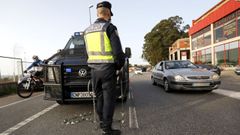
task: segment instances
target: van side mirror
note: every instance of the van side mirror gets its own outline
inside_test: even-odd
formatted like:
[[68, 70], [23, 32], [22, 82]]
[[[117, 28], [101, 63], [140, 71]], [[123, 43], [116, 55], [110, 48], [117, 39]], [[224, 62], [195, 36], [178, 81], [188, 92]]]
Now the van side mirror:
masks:
[[128, 47], [126, 47], [125, 50], [125, 55], [129, 58], [131, 58], [131, 49]]
[[58, 49], [57, 52], [58, 53], [62, 51], [62, 49]]

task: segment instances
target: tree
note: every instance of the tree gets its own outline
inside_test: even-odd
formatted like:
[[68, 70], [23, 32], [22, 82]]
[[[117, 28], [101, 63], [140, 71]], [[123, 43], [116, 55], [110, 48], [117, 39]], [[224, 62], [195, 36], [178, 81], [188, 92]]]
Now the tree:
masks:
[[167, 19], [162, 20], [150, 31], [152, 32], [147, 33], [144, 38], [143, 52], [142, 57], [143, 58], [148, 61], [151, 65], [154, 65], [158, 63], [159, 61], [168, 59], [169, 51], [169, 49], [168, 49], [177, 39], [182, 38], [188, 37], [188, 33], [186, 32], [189, 28], [189, 25], [182, 26], [183, 24], [183, 20], [182, 18], [178, 16], [174, 16]]

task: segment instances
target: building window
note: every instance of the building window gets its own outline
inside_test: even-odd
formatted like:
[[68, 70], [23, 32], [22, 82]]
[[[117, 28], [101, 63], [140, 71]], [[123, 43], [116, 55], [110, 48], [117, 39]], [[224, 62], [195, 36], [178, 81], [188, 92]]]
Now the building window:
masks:
[[228, 44], [222, 45], [215, 47], [215, 64], [220, 65], [229, 66], [227, 67], [232, 67], [238, 65], [239, 61], [238, 58], [239, 60], [240, 51], [239, 53], [239, 48], [238, 41], [234, 42]]
[[224, 39], [228, 39], [236, 37], [236, 21], [234, 18], [234, 20], [230, 22], [223, 27], [223, 33], [224, 31], [223, 35], [224, 33]]
[[229, 44], [224, 45], [227, 47], [225, 47], [226, 49], [226, 65], [233, 66], [239, 65], [238, 64], [238, 54], [239, 56], [238, 47], [238, 42], [233, 42]]
[[211, 37], [210, 26], [207, 27], [196, 33], [192, 36], [192, 50], [198, 49], [209, 45], [211, 44]]
[[195, 38], [193, 39], [192, 40], [192, 50], [198, 49], [197, 48], [197, 39]]
[[216, 65], [220, 65], [224, 64], [224, 55], [225, 57], [224, 49], [224, 45], [219, 45], [221, 46], [216, 46], [215, 49], [215, 63]]
[[[239, 32], [240, 24], [239, 19], [238, 17], [240, 13], [237, 12], [240, 12], [240, 10], [239, 10], [235, 12], [234, 12], [231, 14], [214, 23], [214, 43], [217, 43], [221, 41], [233, 38], [237, 36], [239, 36]], [[237, 30], [238, 28], [238, 32]]]
[[197, 57], [196, 52], [193, 52], [192, 55], [193, 59], [193, 63], [197, 64], [195, 63], [197, 63], [197, 59], [196, 55]]
[[206, 57], [205, 56], [205, 50], [201, 50], [200, 52], [199, 50], [199, 56], [200, 60], [199, 58], [199, 63], [203, 63], [204, 65]]
[[212, 64], [211, 56], [212, 58], [211, 52], [211, 48], [207, 48], [209, 49], [205, 49], [195, 52], [194, 54], [193, 52], [194, 63], [199, 64]]
[[237, 36], [236, 25], [236, 20], [234, 20], [236, 19], [232, 20], [226, 23], [222, 26], [219, 27], [214, 30], [215, 36], [215, 43], [225, 40], [233, 38]]
[[212, 64], [212, 58], [211, 60], [212, 57], [211, 48], [205, 50], [206, 55], [205, 58], [206, 58], [205, 61], [206, 64]]
[[222, 26], [220, 27], [215, 29], [214, 33], [215, 37], [215, 43], [219, 42], [224, 40], [223, 35], [223, 27]]
[[211, 44], [211, 35], [210, 32], [207, 36], [207, 33], [204, 37], [204, 43], [205, 41], [204, 46], [206, 46]]
[[238, 36], [240, 36], [240, 18], [239, 16], [237, 23], [238, 21], [238, 29], [237, 27], [238, 31]]

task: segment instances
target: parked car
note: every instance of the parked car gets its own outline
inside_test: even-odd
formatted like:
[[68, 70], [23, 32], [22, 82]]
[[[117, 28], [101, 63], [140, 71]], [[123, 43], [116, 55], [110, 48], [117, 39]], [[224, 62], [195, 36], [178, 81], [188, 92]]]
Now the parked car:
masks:
[[221, 74], [221, 69], [217, 66], [209, 64], [197, 64], [198, 67], [204, 69], [217, 73], [220, 77]]
[[236, 65], [235, 72], [238, 76], [239, 74], [240, 76], [240, 65], [238, 65], [237, 67]]
[[159, 84], [163, 86], [165, 91], [168, 92], [172, 90], [172, 89], [179, 90], [204, 90], [211, 91], [218, 88], [221, 83], [219, 75], [213, 72], [203, 69], [199, 68], [195, 65], [189, 61], [183, 60], [179, 60], [181, 61], [162, 61], [157, 64], [156, 65], [153, 70], [151, 76], [151, 80], [153, 85], [155, 85]]

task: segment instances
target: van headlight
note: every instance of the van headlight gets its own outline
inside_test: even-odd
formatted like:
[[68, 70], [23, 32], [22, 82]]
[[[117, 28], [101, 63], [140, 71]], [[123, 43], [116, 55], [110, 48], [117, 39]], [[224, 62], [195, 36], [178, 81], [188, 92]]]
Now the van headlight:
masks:
[[47, 78], [48, 76], [48, 81], [52, 81], [59, 82], [60, 80], [60, 75], [59, 68], [57, 67], [48, 67], [48, 71]]
[[213, 75], [212, 76], [212, 77], [213, 80], [217, 80], [221, 77], [219, 75], [215, 74]]
[[180, 75], [176, 75], [175, 77], [174, 75], [174, 80], [177, 81], [184, 81], [185, 80], [184, 77], [183, 77]]
[[48, 68], [48, 79], [52, 81], [53, 79], [54, 81], [54, 77], [52, 68]]

